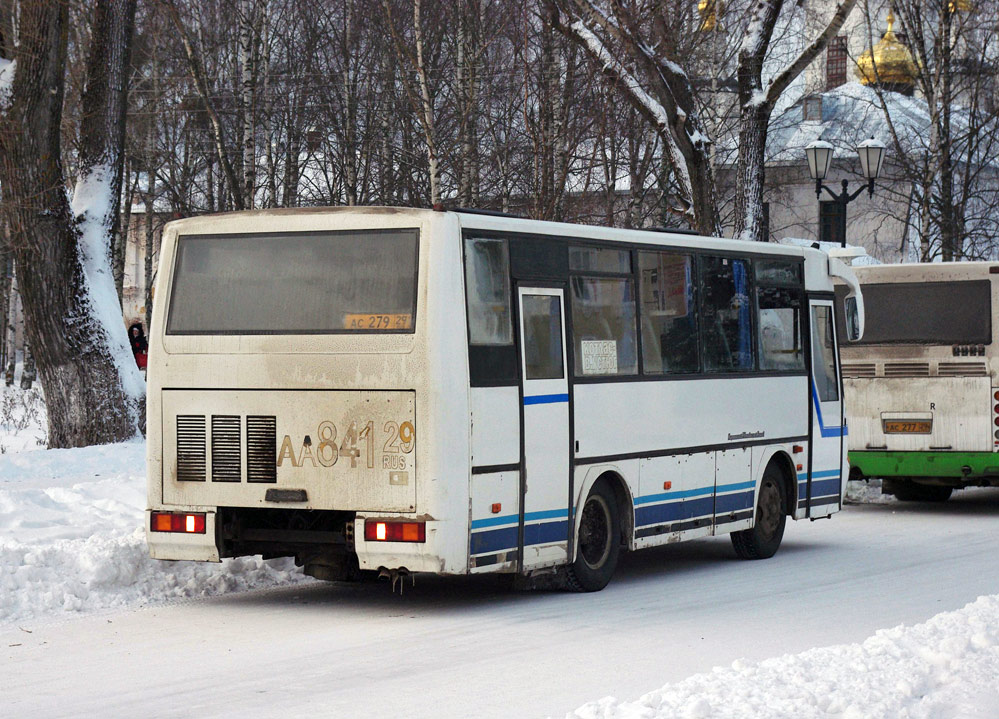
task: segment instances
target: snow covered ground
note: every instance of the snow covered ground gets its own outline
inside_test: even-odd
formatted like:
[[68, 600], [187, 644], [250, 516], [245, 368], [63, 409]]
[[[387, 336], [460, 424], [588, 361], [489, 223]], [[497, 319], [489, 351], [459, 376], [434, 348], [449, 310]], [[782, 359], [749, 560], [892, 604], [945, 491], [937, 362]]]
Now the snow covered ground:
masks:
[[5, 709], [0, 714], [15, 716], [191, 716], [271, 716], [276, 712], [379, 717], [564, 716], [579, 719], [790, 717], [953, 719], [999, 717], [999, 562], [994, 549], [999, 490], [968, 490], [944, 505], [916, 505], [882, 497], [877, 483], [850, 485], [848, 508], [828, 521], [791, 523], [781, 553], [767, 562], [736, 562], [725, 539], [707, 540], [626, 555], [612, 585], [599, 594], [512, 593], [494, 578], [422, 578], [400, 598], [381, 584], [333, 585], [308, 580], [287, 561], [235, 560], [218, 565], [151, 561], [146, 554], [142, 526], [145, 503], [144, 448], [142, 441], [73, 450], [35, 451], [39, 423], [28, 427], [0, 429], [0, 443], [23, 450], [0, 455], [0, 665]]
[[4, 388], [0, 404], [0, 429], [0, 500], [0, 626], [39, 617], [51, 618], [83, 612], [121, 608], [303, 581], [307, 580], [289, 560], [263, 561], [253, 557], [230, 560], [220, 565], [182, 562], [164, 563], [149, 559], [143, 529], [146, 500], [145, 471], [145, 443], [140, 440], [122, 444], [62, 450], [39, 450], [45, 438], [43, 401], [39, 390]]

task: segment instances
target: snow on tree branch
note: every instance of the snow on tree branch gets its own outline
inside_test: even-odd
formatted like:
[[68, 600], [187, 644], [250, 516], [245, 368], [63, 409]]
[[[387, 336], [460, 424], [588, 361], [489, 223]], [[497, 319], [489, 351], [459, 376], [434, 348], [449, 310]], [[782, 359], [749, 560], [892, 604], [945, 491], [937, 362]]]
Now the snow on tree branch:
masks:
[[670, 131], [669, 115], [664, 107], [646, 92], [638, 81], [610, 52], [597, 36], [578, 18], [567, 26], [571, 32], [586, 46], [602, 65], [603, 71], [615, 79], [640, 107], [643, 112], [657, 127], [666, 145], [667, 152], [673, 160], [673, 169], [680, 187], [682, 197], [687, 205], [684, 213], [693, 217], [693, 209], [691, 199], [693, 195], [693, 185], [682, 153]]
[[803, 72], [806, 67], [811, 64], [826, 47], [831, 39], [837, 34], [842, 27], [847, 17], [856, 4], [857, 0], [844, 0], [836, 5], [836, 9], [829, 23], [825, 28], [800, 54], [786, 69], [775, 77], [770, 83], [766, 93], [766, 101], [772, 106], [795, 78]]

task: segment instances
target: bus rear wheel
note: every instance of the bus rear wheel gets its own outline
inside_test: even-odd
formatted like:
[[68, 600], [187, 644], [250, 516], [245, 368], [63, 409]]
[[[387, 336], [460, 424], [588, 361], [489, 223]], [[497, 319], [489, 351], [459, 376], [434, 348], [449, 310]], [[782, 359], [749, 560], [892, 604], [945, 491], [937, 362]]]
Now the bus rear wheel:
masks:
[[737, 556], [743, 559], [765, 559], [774, 556], [780, 546], [785, 528], [787, 516], [785, 494], [783, 490], [784, 478], [779, 468], [772, 464], [765, 470], [762, 480], [757, 503], [755, 524], [752, 528], [731, 534], [731, 540]]
[[891, 484], [893, 493], [899, 501], [934, 502], [944, 502], [951, 496], [952, 488], [944, 486], [920, 484], [911, 480], [893, 480]]
[[615, 570], [620, 551], [620, 525], [617, 502], [614, 492], [606, 481], [598, 481], [587, 496], [582, 509], [576, 543], [576, 558], [567, 568], [568, 585], [571, 590], [579, 592], [599, 591], [608, 584]]

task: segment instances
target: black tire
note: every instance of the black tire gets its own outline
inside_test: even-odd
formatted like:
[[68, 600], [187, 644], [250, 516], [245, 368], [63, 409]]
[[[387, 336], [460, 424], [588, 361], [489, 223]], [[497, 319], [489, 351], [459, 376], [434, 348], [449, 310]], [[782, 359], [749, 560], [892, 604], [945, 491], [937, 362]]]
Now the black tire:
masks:
[[899, 501], [932, 502], [940, 503], [946, 501], [951, 495], [952, 487], [920, 484], [911, 480], [893, 480], [893, 493]]
[[783, 474], [776, 465], [770, 464], [765, 471], [761, 483], [757, 504], [754, 528], [732, 533], [731, 540], [737, 556], [743, 559], [766, 559], [775, 555], [781, 543], [787, 520], [785, 481]]
[[582, 592], [600, 591], [608, 584], [615, 570], [620, 552], [621, 536], [618, 504], [613, 491], [607, 482], [598, 481], [591, 490], [583, 505], [576, 542], [576, 559], [567, 568], [568, 587], [573, 591]]

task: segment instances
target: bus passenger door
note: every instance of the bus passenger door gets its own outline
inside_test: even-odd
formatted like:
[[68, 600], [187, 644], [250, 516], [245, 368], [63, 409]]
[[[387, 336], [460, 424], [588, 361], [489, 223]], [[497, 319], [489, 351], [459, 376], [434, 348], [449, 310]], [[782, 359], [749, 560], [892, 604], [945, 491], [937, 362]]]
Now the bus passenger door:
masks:
[[569, 396], [566, 357], [564, 293], [561, 288], [522, 287], [518, 287], [522, 390], [522, 450], [520, 538], [522, 569], [564, 563], [568, 557], [569, 517]]
[[804, 508], [808, 517], [823, 516], [840, 508], [843, 477], [844, 431], [842, 388], [840, 379], [834, 317], [833, 300], [811, 299], [809, 303], [811, 385], [811, 432], [806, 482], [799, 481], [799, 508]]

